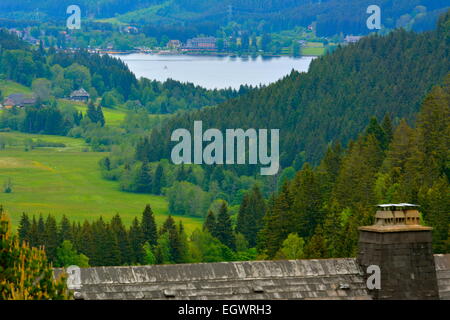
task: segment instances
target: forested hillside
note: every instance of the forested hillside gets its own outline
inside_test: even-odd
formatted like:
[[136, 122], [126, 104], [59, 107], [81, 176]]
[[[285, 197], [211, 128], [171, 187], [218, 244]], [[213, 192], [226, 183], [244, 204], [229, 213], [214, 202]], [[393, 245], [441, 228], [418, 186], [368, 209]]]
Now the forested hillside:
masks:
[[[450, 132], [450, 73], [442, 86], [436, 86], [427, 96], [417, 117], [416, 128], [409, 126], [404, 119], [394, 127], [387, 116], [381, 124], [373, 117], [364, 130], [345, 150], [339, 143], [329, 147], [319, 166], [314, 168], [307, 164], [283, 184], [279, 191], [266, 200], [262, 195], [258, 183], [245, 192], [234, 220], [227, 202], [219, 200], [208, 212], [202, 230], [196, 230], [188, 237], [182, 223], [177, 224], [170, 216], [158, 230], [151, 207], [146, 207], [140, 219], [135, 218], [130, 228], [125, 227], [120, 216], [116, 214], [109, 223], [101, 218], [93, 222], [73, 223], [65, 215], [58, 224], [54, 216], [29, 216], [23, 213], [18, 231], [21, 240], [28, 241], [33, 246], [45, 246], [49, 258], [58, 266], [78, 265], [87, 266], [188, 263], [264, 259], [287, 259], [349, 257], [356, 255], [359, 226], [372, 224], [376, 203], [393, 203], [410, 202], [420, 204], [423, 224], [433, 227], [433, 252], [438, 253], [448, 253], [450, 249], [449, 229], [450, 225], [449, 168]], [[192, 194], [186, 202], [201, 201], [199, 192]], [[190, 176], [185, 174], [181, 179], [187, 186]], [[160, 172], [154, 181], [160, 182], [162, 177]]]
[[[433, 84], [439, 83], [450, 69], [449, 48], [449, 12], [440, 21], [436, 31], [420, 34], [398, 30], [386, 36], [371, 36], [353, 45], [339, 49], [335, 52], [312, 62], [309, 72], [302, 74], [295, 72], [278, 82], [268, 87], [253, 91], [246, 95], [226, 102], [216, 108], [199, 111], [179, 116], [171, 120], [168, 125], [152, 134], [150, 142], [151, 147], [147, 155], [149, 162], [170, 157], [171, 144], [169, 138], [175, 128], [192, 128], [194, 120], [202, 119], [204, 127], [224, 129], [229, 128], [280, 128], [280, 145], [281, 165], [284, 169], [296, 160], [299, 167], [305, 160], [317, 165], [324, 153], [328, 144], [334, 141], [340, 141], [345, 145], [365, 127], [371, 117], [375, 116], [379, 121], [388, 113], [396, 124], [401, 117], [411, 121], [419, 109], [421, 101]], [[249, 174], [255, 171], [248, 168], [240, 174]]]
[[[76, 3], [81, 6], [85, 17], [97, 18], [111, 18], [117, 15], [117, 21], [136, 24], [141, 27], [148, 25], [147, 32], [159, 30], [152, 27], [164, 25], [163, 31], [168, 35], [176, 35], [180, 38], [201, 34], [215, 35], [216, 30], [232, 21], [244, 25], [251, 29], [262, 29], [266, 32], [275, 32], [280, 30], [291, 29], [296, 26], [306, 26], [317, 21], [317, 31], [320, 36], [328, 36], [338, 34], [342, 32], [346, 34], [366, 34], [370, 32], [367, 28], [365, 23], [368, 16], [366, 10], [369, 5], [379, 5], [382, 9], [382, 20], [383, 26], [391, 29], [401, 26], [408, 26], [418, 30], [427, 30], [432, 29], [437, 17], [449, 5], [439, 0], [400, 0], [396, 1], [386, 0], [351, 0], [347, 1], [333, 0], [227, 0], [223, 1], [213, 0], [103, 0], [99, 1], [89, 0], [81, 0]], [[56, 20], [63, 21], [66, 17], [66, 7], [74, 3], [67, 0], [55, 0], [21, 1], [3, 0], [0, 4], [0, 17], [18, 20]]]

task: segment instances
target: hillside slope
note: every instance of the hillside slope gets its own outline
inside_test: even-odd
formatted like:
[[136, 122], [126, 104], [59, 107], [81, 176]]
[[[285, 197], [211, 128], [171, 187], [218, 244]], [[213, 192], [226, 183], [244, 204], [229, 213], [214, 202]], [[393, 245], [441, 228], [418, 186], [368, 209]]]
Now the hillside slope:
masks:
[[[295, 26], [306, 26], [316, 21], [319, 35], [352, 34], [366, 34], [370, 31], [366, 27], [366, 20], [368, 16], [366, 10], [369, 5], [379, 5], [382, 9], [382, 24], [388, 28], [410, 25], [417, 30], [431, 29], [442, 10], [449, 7], [440, 0], [329, 0], [169, 0], [80, 0], [76, 3], [82, 8], [83, 16], [98, 19], [113, 18], [115, 22], [132, 23], [142, 26], [147, 25], [170, 25], [174, 30], [181, 29], [187, 32], [194, 31], [198, 34], [203, 33], [213, 35], [220, 27], [224, 26], [231, 20], [248, 26], [254, 29], [259, 28], [264, 28], [266, 32], [293, 28]], [[65, 20], [67, 16], [66, 9], [74, 1], [66, 0], [39, 0], [33, 1], [27, 0], [18, 2], [13, 0], [1, 0], [0, 5], [0, 17], [17, 20]]]
[[440, 82], [450, 69], [449, 48], [450, 24], [450, 11], [440, 21], [438, 30], [432, 32], [420, 34], [399, 30], [385, 37], [375, 36], [369, 37], [354, 45], [342, 48], [333, 53], [313, 61], [308, 73], [302, 74], [295, 72], [278, 82], [266, 88], [255, 90], [244, 96], [224, 103], [216, 108], [198, 111], [172, 119], [166, 127], [152, 135], [152, 149], [148, 159], [169, 158], [172, 145], [169, 141], [173, 128], [192, 128], [194, 120], [203, 120], [204, 128], [280, 128], [280, 151], [282, 168], [290, 165], [301, 151], [305, 151], [307, 161], [317, 163], [323, 154], [328, 143], [339, 140], [345, 144], [362, 131], [374, 114], [380, 120], [388, 113], [393, 119], [402, 118], [412, 120], [418, 110], [422, 99], [432, 85]]

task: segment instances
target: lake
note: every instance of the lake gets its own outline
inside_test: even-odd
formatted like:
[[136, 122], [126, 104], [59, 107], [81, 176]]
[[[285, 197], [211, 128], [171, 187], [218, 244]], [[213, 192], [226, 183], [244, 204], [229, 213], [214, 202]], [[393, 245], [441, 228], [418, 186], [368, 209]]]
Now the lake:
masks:
[[190, 82], [209, 89], [234, 88], [239, 88], [241, 84], [246, 84], [256, 86], [260, 84], [266, 85], [275, 82], [290, 73], [292, 69], [302, 72], [308, 71], [309, 66], [314, 57], [303, 57], [299, 58], [287, 57], [264, 58], [262, 57], [229, 57], [207, 56], [169, 55], [141, 54], [131, 54], [129, 55], [114, 55], [126, 63], [130, 69], [138, 78], [143, 77], [154, 80], [164, 81], [169, 78], [183, 82]]

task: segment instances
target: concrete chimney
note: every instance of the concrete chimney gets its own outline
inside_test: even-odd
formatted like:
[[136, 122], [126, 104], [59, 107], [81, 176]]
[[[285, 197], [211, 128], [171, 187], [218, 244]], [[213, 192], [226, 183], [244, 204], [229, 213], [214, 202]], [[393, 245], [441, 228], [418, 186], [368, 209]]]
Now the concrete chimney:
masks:
[[420, 225], [420, 215], [416, 205], [402, 203], [400, 204], [386, 204], [380, 205], [376, 215], [375, 225], [360, 227], [359, 248], [358, 261], [365, 272], [369, 266], [379, 266], [381, 275], [380, 288], [370, 290], [373, 299], [390, 300], [439, 299], [435, 262], [432, 250], [432, 228]]

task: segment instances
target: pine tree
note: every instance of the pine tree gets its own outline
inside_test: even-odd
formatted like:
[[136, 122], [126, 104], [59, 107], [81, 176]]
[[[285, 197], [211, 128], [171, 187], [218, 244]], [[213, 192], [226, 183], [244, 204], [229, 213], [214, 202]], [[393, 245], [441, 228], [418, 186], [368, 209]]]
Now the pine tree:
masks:
[[332, 146], [328, 146], [327, 151], [324, 156], [317, 171], [318, 178], [320, 182], [323, 198], [324, 202], [328, 201], [331, 195], [334, 185], [336, 182], [342, 163], [343, 151], [340, 143], [336, 142]]
[[175, 221], [171, 215], [169, 215], [162, 226], [160, 232], [160, 234], [174, 232], [176, 231], [176, 226]]
[[382, 150], [386, 150], [389, 144], [388, 137], [386, 133], [380, 125], [375, 117], [372, 117], [366, 130], [366, 136], [370, 135], [374, 135], [376, 139], [380, 144], [380, 146]]
[[58, 240], [59, 244], [62, 244], [63, 241], [66, 240], [73, 242], [72, 231], [72, 227], [69, 220], [66, 216], [67, 215], [63, 215], [63, 216], [60, 223], [59, 231], [59, 235]]
[[367, 208], [373, 208], [374, 203], [376, 203], [376, 199], [374, 191], [374, 186], [378, 172], [384, 159], [384, 153], [380, 147], [380, 143], [372, 133], [366, 136], [360, 136], [357, 141], [350, 146], [350, 149], [342, 161], [342, 165], [333, 192], [333, 197], [342, 208], [348, 207], [355, 208], [360, 204], [364, 205]]
[[99, 105], [96, 110], [96, 117], [97, 121], [95, 122], [100, 123], [100, 124], [103, 128], [105, 124], [105, 120], [103, 112], [101, 106]]
[[218, 239], [225, 245], [234, 250], [236, 249], [234, 235], [233, 231], [231, 218], [228, 212], [227, 203], [223, 202], [219, 210], [217, 218], [216, 231], [215, 231], [217, 239]]
[[40, 214], [39, 217], [37, 224], [36, 237], [36, 246], [41, 246], [45, 245], [45, 223], [42, 214]]
[[249, 211], [249, 193], [244, 194], [244, 195], [239, 208], [236, 224], [236, 232], [243, 234], [247, 238], [246, 234], [248, 230], [250, 221], [251, 219]]
[[121, 265], [130, 264], [132, 261], [131, 249], [127, 231], [123, 224], [119, 214], [116, 214], [111, 221], [111, 229], [117, 241], [120, 252], [120, 260], [119, 264]]
[[156, 168], [153, 180], [153, 189], [152, 193], [156, 195], [161, 195], [162, 193], [162, 189], [165, 185], [165, 179], [163, 166], [160, 164], [158, 164], [157, 168]]
[[381, 125], [385, 135], [387, 144], [386, 147], [387, 148], [391, 142], [393, 138], [393, 127], [391, 118], [389, 114], [386, 114]]
[[180, 220], [178, 227], [179, 241], [179, 245], [177, 249], [179, 253], [180, 260], [180, 263], [185, 263], [189, 262], [189, 247], [188, 238], [183, 224]]
[[178, 229], [172, 216], [168, 216], [161, 229], [161, 237], [167, 234], [169, 241], [170, 261], [174, 263], [180, 263], [184, 262], [186, 258], [185, 253], [186, 255], [186, 248], [184, 247], [185, 243], [182, 243], [181, 235], [180, 231], [184, 232], [184, 229]]
[[169, 234], [167, 233], [163, 233], [158, 239], [158, 243], [155, 250], [155, 255], [156, 263], [159, 264], [168, 264], [173, 263], [171, 255], [171, 250], [170, 245]]
[[333, 201], [329, 205], [323, 226], [323, 235], [327, 252], [326, 257], [333, 258], [343, 257], [342, 256], [338, 249], [338, 244], [342, 238], [346, 236], [343, 232], [341, 214], [339, 210], [339, 206]]
[[39, 246], [38, 241], [38, 231], [37, 222], [35, 216], [33, 215], [30, 231], [29, 238], [30, 244], [29, 242], [30, 247], [37, 247]]
[[26, 242], [30, 243], [31, 229], [31, 223], [27, 214], [23, 213], [21, 217], [21, 218], [18, 229], [19, 240], [22, 242]]
[[323, 201], [319, 182], [314, 172], [309, 164], [305, 164], [302, 170], [298, 172], [291, 185], [291, 192], [294, 199], [292, 207], [292, 212], [293, 214], [291, 222], [294, 226], [293, 232], [297, 232], [300, 237], [308, 238], [311, 236], [317, 225], [322, 223], [324, 218], [323, 205]]
[[269, 206], [264, 219], [264, 226], [259, 236], [258, 245], [259, 251], [264, 253], [269, 258], [273, 258], [289, 234], [295, 232], [296, 228], [293, 217], [292, 211], [293, 199], [288, 182], [286, 182], [278, 195], [273, 197], [269, 202]]
[[121, 265], [121, 259], [122, 261], [120, 246], [119, 241], [113, 231], [111, 224], [106, 224], [106, 226], [102, 245], [99, 247], [103, 250], [103, 260], [102, 265], [109, 266], [116, 266]]
[[204, 223], [203, 226], [203, 231], [208, 231], [211, 235], [215, 236], [216, 232], [216, 218], [213, 212], [214, 211], [209, 210]]
[[153, 212], [150, 205], [148, 204], [145, 208], [142, 215], [141, 225], [143, 236], [143, 242], [147, 242], [152, 246], [156, 246], [157, 242], [158, 235], [157, 232], [157, 228]]
[[322, 227], [319, 225], [311, 239], [308, 242], [305, 247], [304, 252], [305, 258], [311, 259], [315, 259], [324, 258], [327, 256], [327, 251], [324, 237]]
[[401, 120], [400, 124], [396, 127], [387, 155], [384, 166], [386, 171], [389, 176], [388, 186], [384, 188], [384, 198], [392, 198], [393, 201], [400, 202], [406, 202], [417, 203], [419, 189], [422, 179], [420, 175], [422, 164], [422, 156], [417, 144], [417, 135], [414, 129], [409, 126], [405, 120]]
[[45, 225], [44, 239], [44, 243], [46, 253], [49, 260], [49, 261], [54, 262], [56, 258], [56, 249], [59, 247], [57, 223], [55, 219], [51, 214], [47, 218]]
[[149, 164], [147, 161], [144, 161], [137, 175], [136, 181], [135, 183], [136, 187], [136, 191], [140, 193], [151, 193], [152, 189], [152, 176]]
[[446, 174], [448, 179], [450, 179], [450, 168], [449, 161], [450, 139], [448, 138], [450, 135], [450, 73], [445, 80], [444, 85], [435, 87], [427, 96], [424, 101], [417, 120], [418, 142], [419, 149], [423, 155], [423, 181], [429, 188], [442, 174]]
[[99, 265], [99, 259], [96, 247], [99, 243], [95, 242], [94, 236], [93, 229], [89, 222], [85, 220], [82, 226], [81, 231], [80, 237], [81, 243], [79, 247], [75, 247], [77, 251], [89, 257], [91, 266], [95, 266]]
[[258, 186], [255, 184], [251, 191], [244, 196], [240, 207], [237, 220], [236, 231], [243, 234], [251, 247], [253, 247], [256, 245], [257, 237], [258, 232], [262, 229], [263, 225], [263, 218], [265, 214], [266, 208], [265, 200], [262, 195]]
[[130, 246], [132, 251], [132, 263], [135, 264], [140, 264], [144, 263], [144, 253], [143, 246], [145, 242], [144, 237], [141, 226], [138, 219], [136, 218], [135, 217], [129, 231]]
[[89, 102], [86, 115], [87, 115], [88, 119], [93, 123], [97, 123], [99, 121], [98, 116], [97, 110], [93, 102], [91, 102], [93, 101]]
[[423, 187], [419, 195], [419, 199], [422, 209], [424, 220], [433, 227], [433, 252], [438, 253], [448, 253], [450, 248], [450, 203], [450, 186], [446, 176], [443, 176], [437, 179], [431, 188]]

